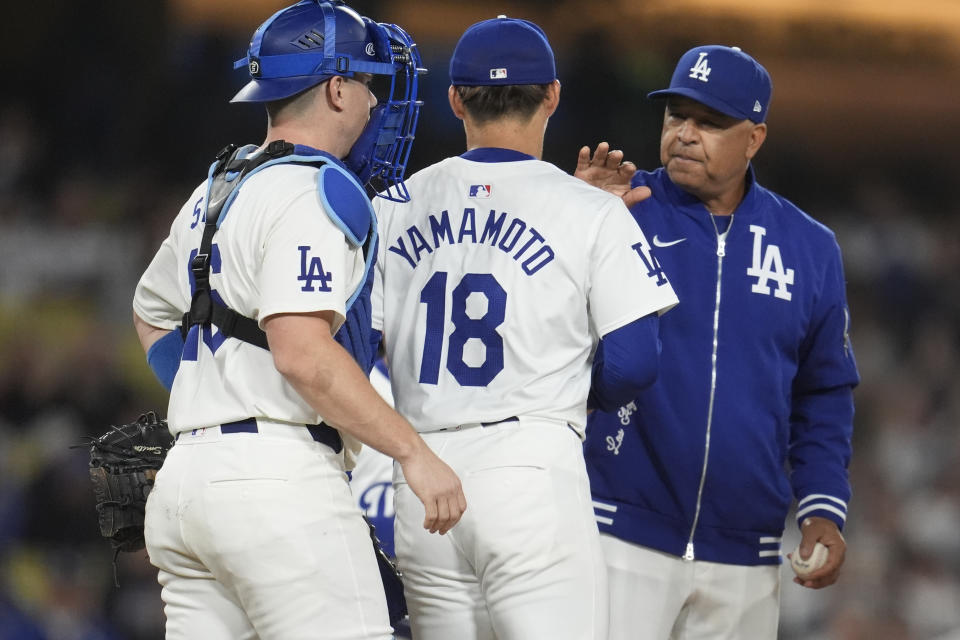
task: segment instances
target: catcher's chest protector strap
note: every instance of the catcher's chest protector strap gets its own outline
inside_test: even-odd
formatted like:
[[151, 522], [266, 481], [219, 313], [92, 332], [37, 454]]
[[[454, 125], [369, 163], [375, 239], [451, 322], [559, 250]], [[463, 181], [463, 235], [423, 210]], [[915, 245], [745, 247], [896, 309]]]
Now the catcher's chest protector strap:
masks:
[[[231, 145], [222, 150], [210, 170], [203, 234], [200, 247], [189, 265], [195, 286], [190, 309], [183, 317], [180, 331], [185, 340], [191, 326], [213, 324], [227, 337], [233, 337], [262, 348], [269, 350], [265, 332], [260, 329], [256, 321], [234, 311], [212, 296], [210, 285], [210, 260], [213, 237], [245, 180], [259, 170], [278, 163], [321, 164], [321, 176], [318, 182], [318, 188], [330, 218], [344, 233], [348, 242], [355, 247], [363, 246], [367, 255], [367, 270], [372, 267], [373, 251], [368, 250], [376, 238], [375, 216], [365, 192], [355, 179], [325, 156], [299, 153], [297, 147], [281, 139], [270, 143], [263, 152], [252, 158], [240, 157], [250, 151], [250, 147], [241, 148]], [[326, 198], [324, 193], [352, 191], [353, 195], [348, 198], [350, 206], [346, 206], [342, 196], [335, 199]], [[350, 305], [359, 293], [359, 287], [350, 300]], [[332, 188], [331, 180], [336, 182], [337, 189]], [[345, 184], [354, 189], [342, 189]]]

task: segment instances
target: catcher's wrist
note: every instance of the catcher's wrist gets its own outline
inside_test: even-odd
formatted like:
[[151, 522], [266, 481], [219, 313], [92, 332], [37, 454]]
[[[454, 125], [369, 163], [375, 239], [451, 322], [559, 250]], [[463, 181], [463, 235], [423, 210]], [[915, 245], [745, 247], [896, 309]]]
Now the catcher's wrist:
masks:
[[404, 466], [424, 453], [428, 448], [426, 444], [420, 436], [412, 427], [408, 427], [408, 434], [401, 439], [398, 449], [392, 457], [402, 466]]

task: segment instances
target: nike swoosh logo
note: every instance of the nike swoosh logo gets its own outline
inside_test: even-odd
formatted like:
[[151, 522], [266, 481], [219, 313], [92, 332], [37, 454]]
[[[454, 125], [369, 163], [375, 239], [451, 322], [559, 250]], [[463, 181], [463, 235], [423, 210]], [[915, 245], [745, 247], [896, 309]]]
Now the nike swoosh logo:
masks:
[[656, 234], [653, 238], [653, 245], [657, 247], [667, 247], [675, 245], [680, 243], [686, 240], [686, 238], [681, 238], [676, 240], [670, 241], [661, 241]]

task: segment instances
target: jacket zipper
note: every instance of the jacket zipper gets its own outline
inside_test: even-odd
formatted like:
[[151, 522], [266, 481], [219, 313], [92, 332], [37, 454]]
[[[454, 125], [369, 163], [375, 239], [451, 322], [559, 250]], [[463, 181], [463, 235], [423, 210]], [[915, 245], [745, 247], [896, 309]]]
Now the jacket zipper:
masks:
[[705, 443], [704, 457], [696, 504], [694, 517], [684, 555], [683, 560], [692, 562], [695, 558], [693, 541], [699, 518], [703, 491], [705, 483], [709, 454], [714, 402], [716, 389], [718, 340], [719, 312], [721, 298], [722, 266], [725, 250], [726, 238], [732, 226], [733, 218], [731, 217], [727, 228], [721, 235], [711, 215], [711, 220], [717, 233], [717, 277], [714, 314], [713, 321], [713, 337], [711, 367], [711, 377]]

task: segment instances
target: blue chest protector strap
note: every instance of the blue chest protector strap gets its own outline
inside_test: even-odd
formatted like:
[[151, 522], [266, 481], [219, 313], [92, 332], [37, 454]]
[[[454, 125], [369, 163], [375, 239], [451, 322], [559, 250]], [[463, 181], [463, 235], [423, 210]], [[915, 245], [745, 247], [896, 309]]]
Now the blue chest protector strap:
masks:
[[[366, 256], [366, 267], [368, 276], [372, 274], [372, 264], [375, 256], [376, 228], [371, 206], [362, 188], [358, 183], [349, 197], [329, 198], [323, 194], [330, 192], [350, 193], [351, 189], [342, 188], [349, 179], [338, 174], [347, 170], [323, 171], [334, 167], [335, 159], [322, 155], [302, 155], [297, 147], [280, 139], [270, 143], [263, 152], [252, 158], [239, 157], [244, 150], [232, 144], [221, 151], [210, 172], [204, 229], [200, 247], [189, 265], [195, 286], [189, 311], [184, 314], [180, 330], [184, 340], [192, 325], [215, 325], [224, 336], [236, 338], [269, 351], [266, 335], [255, 320], [240, 314], [226, 306], [210, 288], [211, 253], [213, 237], [244, 180], [253, 173], [267, 165], [289, 162], [322, 165], [318, 187], [331, 219], [344, 233], [348, 242], [355, 247], [363, 246]], [[360, 286], [348, 302], [348, 316], [358, 297], [369, 296], [368, 287]], [[359, 360], [366, 360], [366, 354], [355, 353], [353, 349], [347, 349]]]

